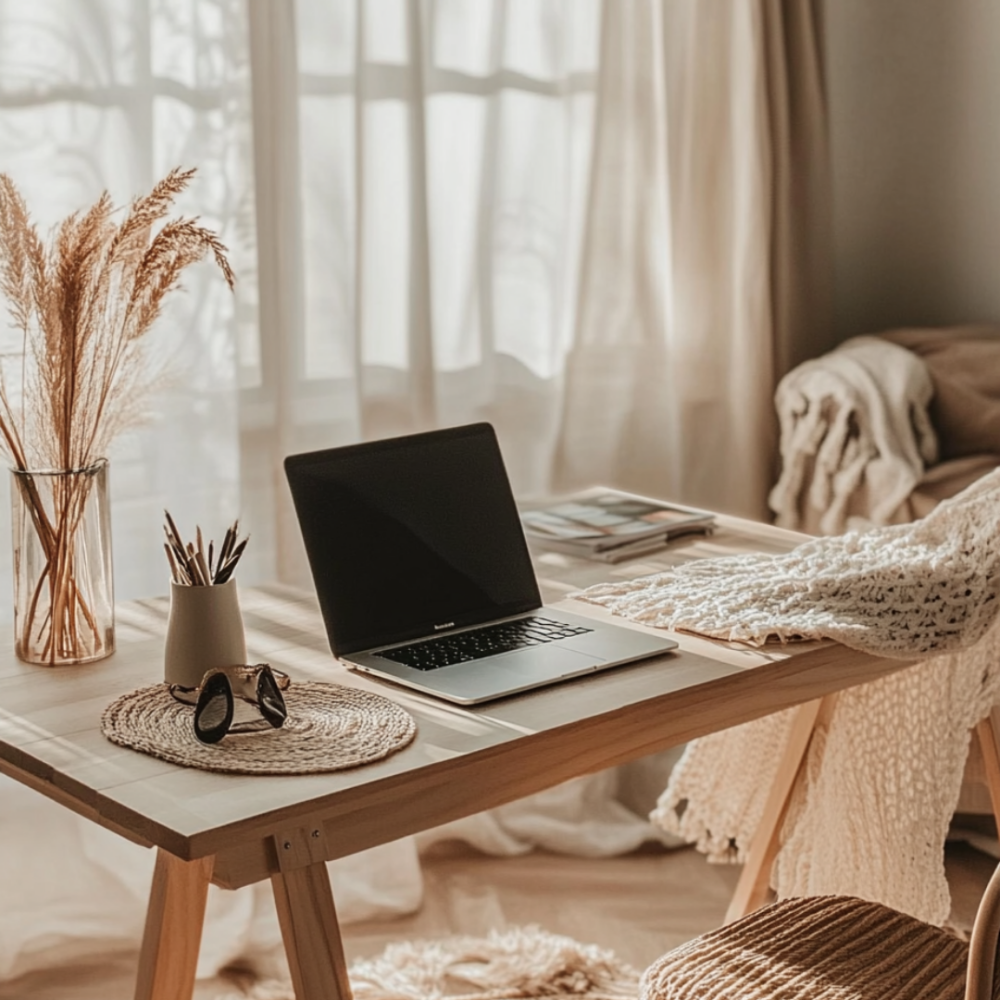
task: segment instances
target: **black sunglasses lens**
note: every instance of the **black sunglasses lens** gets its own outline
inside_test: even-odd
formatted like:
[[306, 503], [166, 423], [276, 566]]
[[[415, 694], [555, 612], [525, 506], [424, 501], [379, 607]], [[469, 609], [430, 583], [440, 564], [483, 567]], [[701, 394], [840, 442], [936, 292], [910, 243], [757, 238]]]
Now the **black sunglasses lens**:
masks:
[[268, 667], [263, 667], [259, 675], [257, 689], [258, 706], [261, 714], [272, 727], [281, 729], [287, 717], [287, 711], [283, 696], [271, 671]]
[[223, 673], [211, 675], [204, 683], [195, 709], [194, 724], [195, 735], [201, 742], [209, 744], [219, 742], [228, 732], [232, 722], [234, 709], [234, 700], [229, 680]]

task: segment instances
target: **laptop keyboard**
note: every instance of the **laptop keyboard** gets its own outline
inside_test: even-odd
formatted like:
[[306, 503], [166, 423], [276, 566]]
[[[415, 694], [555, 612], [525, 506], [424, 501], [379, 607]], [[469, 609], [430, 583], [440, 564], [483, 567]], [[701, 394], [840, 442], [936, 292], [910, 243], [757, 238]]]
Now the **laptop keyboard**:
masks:
[[592, 631], [587, 627], [574, 626], [544, 618], [532, 616], [398, 647], [374, 655], [421, 670], [430, 670], [510, 651], [546, 643]]

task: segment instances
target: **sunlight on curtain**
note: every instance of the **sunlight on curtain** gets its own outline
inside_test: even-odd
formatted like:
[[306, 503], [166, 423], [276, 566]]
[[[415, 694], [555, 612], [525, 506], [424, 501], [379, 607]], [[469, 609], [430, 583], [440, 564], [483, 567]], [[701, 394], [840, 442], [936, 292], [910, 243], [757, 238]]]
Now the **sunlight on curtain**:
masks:
[[766, 493], [776, 475], [776, 424], [772, 399], [776, 380], [825, 336], [829, 323], [825, 120], [816, 0], [714, 3], [697, 0], [605, 4], [601, 36], [601, 84], [577, 323], [564, 375], [563, 409], [554, 477], [564, 489], [601, 481], [699, 506], [767, 519]]
[[[268, 464], [252, 472], [251, 502], [277, 513], [276, 558], [281, 577], [300, 583], [309, 579], [285, 490], [269, 493], [282, 453], [484, 419], [496, 425], [517, 493], [547, 490], [558, 428], [563, 361], [573, 336], [598, 78], [599, 0], [498, 0], [494, 3], [330, 0], [301, 0], [283, 10], [252, 5], [255, 68], [267, 67], [272, 82], [255, 105], [258, 166], [279, 143], [283, 164], [272, 193], [258, 194], [261, 246], [277, 244], [283, 232], [297, 257], [294, 271], [281, 259], [273, 267], [287, 272], [261, 316], [262, 345], [282, 340], [283, 366], [257, 372], [253, 390], [260, 422], [244, 422], [256, 456]], [[274, 121], [297, 121], [295, 135]], [[275, 129], [273, 138], [261, 144], [261, 129]]]
[[[256, 329], [252, 274], [255, 251], [251, 196], [248, 67], [243, 4], [237, 0], [135, 3], [130, 0], [34, 0], [30, 3], [9, 0], [0, 6], [0, 164], [22, 191], [42, 234], [69, 213], [88, 206], [107, 188], [118, 206], [145, 192], [174, 165], [198, 167], [197, 177], [178, 205], [178, 212], [197, 215], [220, 232], [241, 280], [235, 300], [207, 264], [185, 273], [184, 290], [173, 295], [155, 329], [156, 349], [171, 357], [174, 378], [150, 404], [149, 421], [115, 442], [110, 458], [116, 596], [120, 599], [164, 592], [168, 577], [162, 549], [162, 512], [167, 506], [181, 523], [223, 529], [239, 511], [238, 410], [236, 392], [236, 338]], [[7, 483], [0, 490], [5, 520], [0, 529], [0, 617], [11, 619], [11, 583]]]
[[[106, 189], [119, 207], [145, 192], [174, 166], [197, 167], [198, 175], [177, 206], [177, 212], [196, 216], [221, 233], [240, 281], [234, 298], [208, 263], [185, 271], [183, 291], [173, 293], [155, 329], [155, 349], [169, 357], [174, 376], [149, 403], [148, 421], [116, 440], [110, 455], [115, 590], [118, 600], [164, 593], [169, 579], [162, 548], [163, 509], [169, 508], [180, 524], [221, 533], [241, 508], [237, 344], [257, 339], [249, 71], [245, 3], [235, 0], [8, 0], [0, 4], [0, 166], [22, 191], [43, 236], [60, 219], [91, 204]], [[0, 979], [49, 963], [138, 945], [154, 856], [4, 777], [0, 782], [0, 883], [15, 902], [0, 915]], [[213, 891], [201, 968], [208, 973], [244, 950], [256, 935], [258, 894]], [[0, 486], [0, 620], [12, 618], [8, 487]], [[259, 932], [273, 943], [276, 930]]]
[[[239, 581], [310, 582], [280, 463], [287, 453], [483, 418], [496, 425], [516, 491], [524, 495], [597, 481], [743, 512], [762, 511], [769, 475], [771, 392], [789, 349], [774, 336], [808, 315], [807, 302], [782, 299], [804, 254], [808, 199], [793, 197], [803, 155], [793, 124], [823, 132], [814, 22], [805, 16], [796, 35], [785, 26], [786, 8], [810, 13], [816, 0], [706, 4], [699, 0], [79, 0], [0, 0], [0, 167], [14, 177], [43, 228], [109, 190], [118, 205], [145, 191], [174, 165], [197, 166], [198, 178], [179, 207], [217, 229], [230, 250], [239, 285], [232, 297], [211, 265], [191, 270], [158, 326], [159, 346], [176, 360], [177, 377], [150, 405], [150, 421], [118, 440], [110, 457], [116, 595], [120, 600], [164, 592], [168, 578], [161, 545], [163, 508], [184, 525], [220, 532], [238, 513], [251, 539]], [[138, 938], [148, 857], [30, 793], [2, 781], [1, 833], [45, 827], [53, 865], [35, 870], [28, 852], [0, 852], [0, 880], [28, 877], [37, 909], [0, 927], [0, 978], [26, 960], [48, 902], [73, 893], [80, 906], [66, 947], [93, 925], [120, 948]], [[614, 771], [458, 823], [447, 831], [498, 853], [545, 846], [594, 854], [628, 850], [650, 834], [648, 825], [621, 805]], [[421, 887], [416, 843], [408, 838], [371, 859], [337, 863], [337, 906], [346, 917], [418, 905]], [[213, 894], [203, 969], [278, 938], [266, 885], [262, 892]], [[11, 613], [7, 487], [0, 488], [0, 620]], [[782, 104], [799, 71], [807, 80], [796, 101]]]
[[[240, 284], [234, 300], [209, 267], [193, 272], [157, 327], [161, 344], [177, 361], [178, 379], [151, 403], [150, 422], [117, 441], [111, 460], [117, 598], [162, 593], [166, 583], [160, 529], [164, 506], [183, 524], [225, 525], [239, 512], [253, 540], [241, 567], [241, 583], [272, 578], [299, 537], [293, 522], [276, 529], [284, 495], [279, 461], [291, 451], [446, 423], [491, 418], [505, 436], [512, 474], [522, 488], [545, 484], [558, 409], [553, 391], [572, 332], [595, 95], [597, 8], [595, 0], [484, 5], [303, 0], [296, 6], [249, 0], [41, 0], [0, 5], [0, 146], [5, 164], [45, 227], [108, 190], [121, 205], [176, 164], [198, 166], [198, 180], [179, 207], [218, 229], [230, 248]], [[0, 923], [0, 978], [28, 970], [57, 947], [63, 956], [137, 945], [152, 856], [3, 779], [0, 835], [18, 848], [0, 852], [0, 881], [32, 885], [26, 903]], [[652, 836], [648, 824], [616, 800], [617, 778], [609, 771], [424, 835], [461, 837], [494, 853], [521, 853], [536, 844], [593, 855], [625, 852]], [[349, 920], [415, 909], [422, 895], [417, 843], [411, 838], [332, 865], [339, 912]], [[273, 903], [266, 884], [241, 893], [211, 893], [200, 972], [278, 943]], [[41, 852], [24, 849], [34, 827], [46, 830]], [[9, 565], [0, 569], [9, 596]]]
[[[191, 272], [159, 326], [160, 345], [177, 359], [178, 379], [151, 403], [150, 421], [117, 442], [111, 456], [117, 596], [124, 598], [162, 592], [167, 577], [159, 542], [162, 509], [210, 531], [240, 513], [254, 538], [240, 571], [243, 581], [310, 582], [280, 463], [288, 452], [479, 419], [496, 424], [516, 491], [524, 495], [599, 481], [745, 513], [761, 512], [773, 469], [772, 385], [822, 316], [810, 314], [809, 285], [825, 270], [803, 234], [815, 223], [823, 115], [814, 3], [703, 5], [694, 0], [492, 0], [301, 0], [285, 3], [251, 0], [8, 0], [0, 3], [0, 160], [45, 227], [108, 188], [121, 205], [176, 164], [196, 165], [200, 173], [181, 207], [200, 216], [228, 242], [240, 283], [233, 298], [209, 265]], [[0, 546], [0, 616], [10, 616], [9, 545]]]
[[[381, 0], [358, 7], [353, 0], [298, 0], [297, 11], [301, 122], [302, 200], [307, 249], [306, 278], [305, 377], [312, 379], [353, 378], [360, 369], [363, 383], [359, 421], [366, 433], [382, 430], [380, 409], [389, 408], [409, 428], [414, 417], [442, 421], [456, 394], [436, 377], [495, 364], [498, 355], [514, 359], [527, 378], [551, 379], [571, 336], [576, 261], [587, 180], [596, 76], [598, 9], [596, 2], [481, 4], [442, 2], [424, 6], [402, 0]], [[426, 358], [433, 363], [426, 389], [400, 377]], [[430, 411], [421, 414], [420, 393], [428, 395]], [[344, 289], [342, 275], [354, 280]]]

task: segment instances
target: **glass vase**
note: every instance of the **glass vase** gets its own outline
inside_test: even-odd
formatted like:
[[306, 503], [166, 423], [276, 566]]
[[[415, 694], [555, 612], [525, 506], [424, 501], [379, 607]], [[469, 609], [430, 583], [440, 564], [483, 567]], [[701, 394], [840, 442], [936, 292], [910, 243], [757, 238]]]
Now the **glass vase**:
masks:
[[51, 666], [89, 662], [110, 655], [115, 649], [113, 584], [109, 502], [107, 488], [107, 461], [102, 459], [87, 468], [61, 471], [11, 470], [14, 590], [15, 653], [23, 661]]

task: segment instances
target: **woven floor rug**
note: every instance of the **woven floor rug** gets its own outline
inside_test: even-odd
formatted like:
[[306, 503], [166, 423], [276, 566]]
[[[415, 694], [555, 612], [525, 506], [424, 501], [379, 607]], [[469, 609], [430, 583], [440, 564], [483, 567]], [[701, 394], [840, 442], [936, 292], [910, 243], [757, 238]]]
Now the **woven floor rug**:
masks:
[[[612, 952], [532, 927], [520, 927], [492, 933], [486, 938], [460, 937], [394, 943], [376, 958], [354, 962], [349, 973], [355, 1000], [514, 1000], [539, 997], [584, 1000], [636, 1000], [639, 972], [617, 959]], [[247, 993], [229, 993], [218, 1000], [295, 1000], [290, 984], [275, 981], [258, 983]]]

